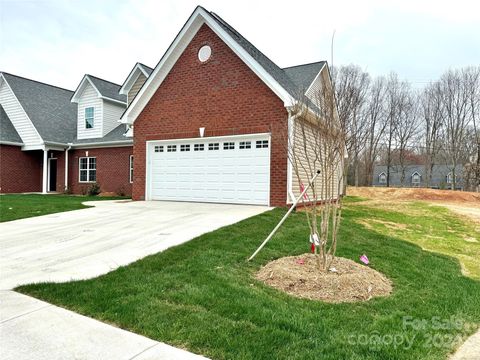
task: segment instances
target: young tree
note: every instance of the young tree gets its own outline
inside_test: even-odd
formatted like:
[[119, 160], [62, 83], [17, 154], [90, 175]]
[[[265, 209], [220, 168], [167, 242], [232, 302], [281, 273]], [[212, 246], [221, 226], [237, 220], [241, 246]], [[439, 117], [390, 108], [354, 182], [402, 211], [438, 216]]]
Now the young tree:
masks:
[[320, 170], [320, 174], [311, 186], [310, 190], [302, 199], [310, 232], [310, 237], [317, 257], [319, 269], [324, 272], [329, 269], [335, 257], [338, 235], [341, 219], [343, 188], [345, 179], [344, 162], [346, 155], [346, 135], [338, 117], [333, 90], [324, 82], [321, 88], [308, 98], [302, 95], [300, 100], [292, 107], [291, 112], [294, 116], [288, 147], [288, 158], [291, 163], [298, 187], [297, 196], [316, 174]]

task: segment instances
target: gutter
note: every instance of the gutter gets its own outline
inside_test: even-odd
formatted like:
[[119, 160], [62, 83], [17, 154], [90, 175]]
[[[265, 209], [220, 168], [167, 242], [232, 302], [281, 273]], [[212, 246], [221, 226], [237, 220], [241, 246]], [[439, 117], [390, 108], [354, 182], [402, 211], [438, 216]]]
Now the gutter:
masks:
[[16, 142], [6, 141], [0, 141], [0, 145], [7, 145], [18, 146], [22, 146], [25, 144], [23, 143]]
[[68, 191], [68, 168], [69, 164], [68, 157], [68, 152], [72, 147], [72, 143], [69, 143], [68, 146], [69, 147], [65, 149], [65, 181], [64, 190], [67, 191]]
[[94, 143], [82, 143], [74, 144], [71, 146], [75, 149], [87, 148], [102, 147], [108, 147], [112, 146], [116, 147], [127, 146], [133, 145], [133, 140], [118, 140], [116, 141], [104, 142], [98, 143], [92, 142]]

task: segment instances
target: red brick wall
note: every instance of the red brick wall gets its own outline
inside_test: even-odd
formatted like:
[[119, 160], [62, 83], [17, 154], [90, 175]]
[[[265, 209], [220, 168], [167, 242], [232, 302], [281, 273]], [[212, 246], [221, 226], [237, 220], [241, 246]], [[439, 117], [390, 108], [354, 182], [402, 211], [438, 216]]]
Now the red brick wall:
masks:
[[38, 192], [42, 190], [42, 167], [43, 151], [22, 151], [20, 146], [0, 145], [0, 193]]
[[[89, 157], [96, 157], [97, 182], [100, 186], [102, 192], [113, 192], [117, 193], [122, 189], [127, 195], [131, 195], [132, 190], [132, 186], [129, 180], [129, 157], [133, 153], [131, 146], [126, 147], [101, 148], [87, 149], [77, 149], [69, 151], [69, 187], [72, 192], [76, 194], [83, 194], [90, 185], [89, 183], [79, 183], [79, 157], [85, 157], [87, 151]], [[57, 178], [57, 185], [63, 187], [64, 179], [64, 172], [59, 170]], [[57, 163], [64, 168], [64, 157]]]
[[[177, 62], [153, 97], [136, 120], [134, 127], [134, 149], [136, 174], [133, 187], [133, 200], [143, 200], [145, 193], [145, 141], [172, 138], [186, 138], [199, 137], [199, 127], [206, 127], [205, 136], [215, 136], [265, 132], [272, 132], [271, 167], [270, 201], [272, 206], [285, 206], [287, 193], [287, 159], [284, 143], [287, 120], [287, 113], [282, 102], [233, 52], [228, 46], [221, 41], [207, 25], [203, 25]], [[199, 48], [207, 43], [212, 49], [212, 57], [205, 63], [200, 63], [197, 55]]]

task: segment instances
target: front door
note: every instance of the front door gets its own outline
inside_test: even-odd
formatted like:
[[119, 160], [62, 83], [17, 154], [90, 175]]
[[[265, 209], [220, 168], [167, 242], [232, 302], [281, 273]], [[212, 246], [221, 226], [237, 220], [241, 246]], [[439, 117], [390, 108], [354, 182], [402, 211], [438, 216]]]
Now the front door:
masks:
[[50, 159], [49, 160], [49, 184], [48, 191], [56, 191], [57, 170], [57, 159], [52, 158]]

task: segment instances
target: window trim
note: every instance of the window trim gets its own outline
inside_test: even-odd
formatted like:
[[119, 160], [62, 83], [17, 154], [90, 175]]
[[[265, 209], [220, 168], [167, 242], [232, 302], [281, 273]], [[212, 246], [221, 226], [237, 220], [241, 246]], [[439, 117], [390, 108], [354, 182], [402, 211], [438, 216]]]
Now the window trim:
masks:
[[[78, 162], [78, 170], [79, 168], [78, 177], [78, 182], [81, 183], [96, 183], [97, 181], [96, 170], [97, 172], [97, 166], [96, 157], [94, 156], [82, 156], [84, 157], [79, 157]], [[87, 173], [87, 180], [82, 182], [81, 178], [81, 171], [86, 171]], [[81, 166], [81, 160], [83, 159], [87, 159], [87, 165], [86, 169], [82, 169]], [[90, 159], [95, 159], [95, 169], [90, 169]], [[95, 171], [95, 180], [93, 181], [89, 180], [91, 171]]]
[[[95, 128], [95, 108], [94, 106], [84, 107], [84, 126], [85, 130], [91, 130]], [[88, 117], [89, 120], [90, 118], [92, 122], [90, 127], [87, 126], [88, 122], [87, 121], [87, 110], [90, 110], [88, 109], [92, 109], [92, 118]]]
[[129, 158], [129, 182], [132, 183], [133, 183], [133, 179], [134, 173], [133, 175], [134, 165], [134, 159], [133, 155], [130, 155]]

